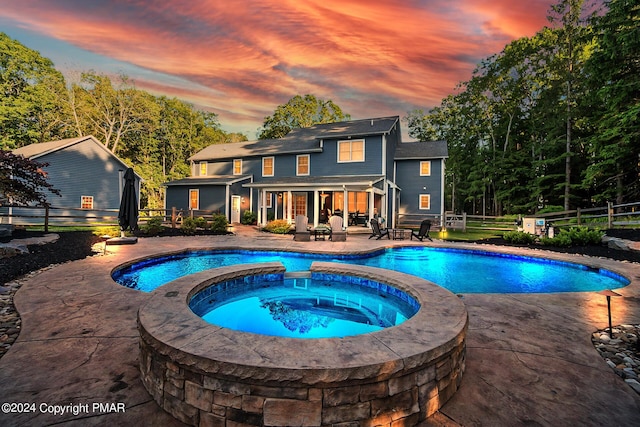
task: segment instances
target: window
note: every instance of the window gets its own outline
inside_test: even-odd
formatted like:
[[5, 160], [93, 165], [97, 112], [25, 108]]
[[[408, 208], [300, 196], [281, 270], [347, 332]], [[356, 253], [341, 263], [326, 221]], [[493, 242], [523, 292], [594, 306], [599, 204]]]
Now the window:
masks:
[[355, 140], [353, 141], [338, 141], [338, 162], [364, 162], [364, 140]]
[[207, 162], [201, 162], [199, 163], [200, 171], [199, 175], [202, 176], [206, 176], [207, 174]]
[[241, 175], [242, 173], [242, 159], [234, 159], [233, 162], [233, 175]]
[[[265, 199], [262, 204], [263, 206], [267, 208], [271, 208], [272, 206], [272, 193], [270, 192], [266, 192]], [[264, 193], [260, 193], [261, 195]]]
[[94, 201], [93, 196], [81, 196], [81, 209], [93, 209], [93, 203]]
[[262, 176], [273, 176], [274, 174], [274, 157], [264, 157], [262, 160]]
[[194, 210], [198, 210], [199, 208], [199, 190], [197, 189], [190, 189], [189, 192], [189, 209]]
[[310, 156], [308, 155], [299, 155], [296, 157], [297, 163], [296, 174], [300, 176], [308, 176], [309, 174], [310, 167], [309, 166], [310, 160]]
[[430, 208], [430, 195], [428, 194], [421, 194], [419, 203], [420, 203], [419, 209], [424, 210], [429, 210]]
[[420, 176], [430, 176], [431, 174], [431, 161], [421, 161], [420, 164]]

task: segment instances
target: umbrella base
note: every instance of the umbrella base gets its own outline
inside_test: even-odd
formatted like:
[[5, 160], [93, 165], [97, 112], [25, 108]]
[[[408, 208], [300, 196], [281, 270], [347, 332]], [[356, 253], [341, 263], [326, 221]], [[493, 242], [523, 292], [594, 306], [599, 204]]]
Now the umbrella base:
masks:
[[117, 237], [115, 238], [111, 238], [107, 240], [106, 241], [107, 244], [112, 245], [116, 245], [133, 244], [137, 243], [138, 239], [137, 237]]

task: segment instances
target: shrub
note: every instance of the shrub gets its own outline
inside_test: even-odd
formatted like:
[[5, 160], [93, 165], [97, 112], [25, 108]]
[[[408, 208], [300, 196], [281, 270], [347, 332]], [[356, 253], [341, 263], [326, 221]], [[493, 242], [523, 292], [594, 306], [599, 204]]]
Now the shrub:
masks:
[[543, 246], [563, 247], [567, 247], [571, 246], [572, 242], [570, 236], [566, 233], [561, 232], [556, 236], [552, 238], [546, 237], [541, 238], [540, 241]]
[[572, 241], [572, 245], [584, 246], [589, 245], [598, 245], [602, 242], [603, 233], [599, 230], [594, 229], [590, 229], [586, 227], [579, 226], [570, 228], [567, 232]]
[[151, 236], [159, 234], [163, 229], [163, 217], [159, 216], [154, 216], [149, 219], [141, 228], [144, 233]]
[[566, 247], [573, 246], [577, 246], [598, 245], [601, 243], [603, 232], [595, 229], [590, 229], [586, 227], [579, 226], [577, 227], [571, 227], [569, 230], [561, 229], [558, 235], [553, 238], [545, 238], [541, 239], [541, 243], [546, 246]]
[[503, 239], [509, 243], [516, 244], [531, 244], [535, 242], [537, 238], [536, 236], [525, 232], [519, 231], [510, 231], [503, 234]]
[[241, 223], [245, 225], [249, 225], [256, 224], [257, 222], [257, 214], [251, 211], [247, 210], [243, 212], [243, 215], [241, 221]]
[[291, 230], [292, 226], [285, 220], [274, 220], [269, 222], [268, 222], [264, 228], [264, 230], [275, 234], [287, 234]]
[[221, 214], [215, 214], [212, 216], [211, 227], [211, 231], [215, 233], [219, 233], [223, 234], [227, 232], [228, 221], [225, 215]]
[[199, 217], [194, 219], [197, 228], [206, 229], [208, 224], [207, 225], [207, 220], [203, 217]]
[[190, 217], [185, 217], [182, 222], [181, 229], [182, 233], [189, 235], [193, 235], [195, 232], [197, 227], [196, 222], [196, 220]]

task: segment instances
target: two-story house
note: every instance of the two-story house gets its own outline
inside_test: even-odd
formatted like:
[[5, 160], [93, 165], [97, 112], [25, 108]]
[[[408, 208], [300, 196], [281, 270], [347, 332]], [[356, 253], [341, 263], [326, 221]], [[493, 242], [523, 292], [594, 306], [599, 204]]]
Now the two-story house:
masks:
[[424, 218], [441, 219], [444, 212], [444, 160], [448, 157], [445, 141], [402, 143], [399, 116], [318, 125], [293, 130], [281, 139], [251, 141], [209, 146], [191, 157], [192, 177], [166, 183], [166, 207], [187, 211], [215, 211], [225, 214], [231, 223], [240, 222], [242, 213], [247, 210], [257, 213], [259, 225], [273, 219], [285, 219], [293, 222], [297, 214], [307, 216], [313, 225], [325, 221], [330, 212], [342, 215], [349, 224], [361, 224], [375, 216], [382, 217], [388, 226], [394, 227], [400, 223], [417, 223]]

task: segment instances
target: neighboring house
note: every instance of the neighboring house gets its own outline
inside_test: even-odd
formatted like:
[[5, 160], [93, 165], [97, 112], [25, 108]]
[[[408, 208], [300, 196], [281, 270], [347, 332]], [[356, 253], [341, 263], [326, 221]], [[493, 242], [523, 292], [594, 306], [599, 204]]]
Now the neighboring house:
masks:
[[[117, 212], [99, 212], [103, 210], [118, 210], [121, 198], [124, 172], [128, 167], [125, 163], [112, 153], [98, 140], [93, 135], [43, 143], [31, 144], [11, 151], [35, 161], [50, 164], [43, 169], [47, 172], [47, 180], [61, 193], [61, 197], [45, 191], [48, 203], [55, 209], [50, 212], [51, 216], [72, 216], [96, 218], [104, 216], [117, 217]], [[34, 215], [34, 210], [28, 209], [13, 208], [13, 215]], [[136, 175], [136, 189], [139, 203], [140, 176]], [[18, 222], [36, 222], [43, 223], [41, 219], [29, 221], [18, 218]]]
[[212, 145], [190, 157], [192, 177], [166, 183], [166, 209], [175, 208], [184, 212], [211, 211], [222, 213], [233, 223], [240, 222], [244, 211], [257, 212], [259, 225], [273, 219], [285, 219], [294, 223], [296, 215], [305, 215], [314, 226], [325, 221], [330, 212], [340, 213], [350, 224], [357, 213], [359, 225], [377, 215], [386, 220], [386, 225], [393, 227], [402, 223], [415, 224], [426, 217], [440, 221], [444, 212], [444, 161], [448, 156], [445, 141], [402, 143], [399, 116], [318, 125], [293, 130], [284, 138]]

